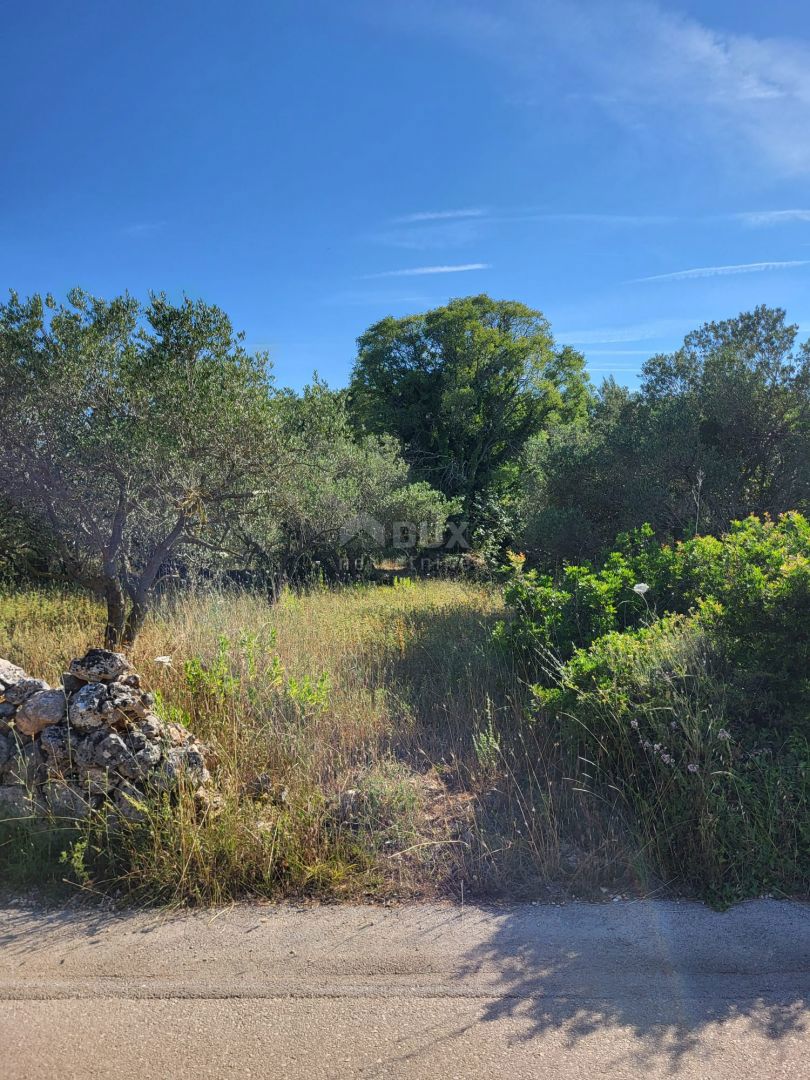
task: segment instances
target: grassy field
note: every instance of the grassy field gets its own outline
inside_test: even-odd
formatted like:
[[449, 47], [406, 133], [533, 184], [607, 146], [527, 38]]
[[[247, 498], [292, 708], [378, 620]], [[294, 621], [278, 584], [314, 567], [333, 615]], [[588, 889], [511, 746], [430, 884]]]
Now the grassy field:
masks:
[[[275, 605], [253, 594], [208, 592], [163, 605], [149, 621], [131, 656], [166, 716], [179, 719], [215, 748], [221, 805], [202, 815], [189, 797], [171, 811], [156, 806], [148, 825], [111, 836], [103, 821], [77, 835], [59, 831], [22, 838], [18, 828], [0, 847], [3, 876], [20, 884], [70, 878], [89, 890], [122, 892], [160, 901], [220, 902], [247, 896], [508, 896], [588, 895], [627, 886], [635, 876], [617, 810], [574, 786], [558, 745], [524, 718], [525, 688], [510, 656], [492, 642], [492, 626], [503, 614], [500, 593], [491, 587], [454, 581], [400, 581], [392, 587], [366, 586], [286, 595]], [[0, 655], [55, 683], [69, 658], [100, 641], [103, 613], [91, 600], [71, 594], [26, 592], [0, 596]], [[153, 662], [165, 654], [174, 658], [168, 670]]]

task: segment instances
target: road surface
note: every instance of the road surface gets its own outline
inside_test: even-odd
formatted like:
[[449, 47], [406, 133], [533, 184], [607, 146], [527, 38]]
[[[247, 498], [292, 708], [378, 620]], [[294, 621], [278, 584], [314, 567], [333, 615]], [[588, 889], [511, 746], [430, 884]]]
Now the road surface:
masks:
[[5, 1080], [53, 1078], [167, 1080], [222, 1078], [479, 1078], [709, 1077], [713, 1080], [810, 1076], [810, 908], [797, 904], [758, 900], [719, 914], [697, 904], [644, 901], [592, 905], [481, 907], [425, 906], [294, 908], [251, 905], [185, 915], [115, 913], [9, 904], [0, 909], [0, 1075]]

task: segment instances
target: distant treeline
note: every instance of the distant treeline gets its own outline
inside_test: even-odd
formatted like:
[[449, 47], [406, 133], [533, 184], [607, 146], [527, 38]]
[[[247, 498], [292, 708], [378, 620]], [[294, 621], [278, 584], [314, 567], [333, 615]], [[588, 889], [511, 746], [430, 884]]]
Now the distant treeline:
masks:
[[471, 296], [417, 316], [383, 319], [361, 335], [350, 386], [336, 392], [317, 379], [301, 395], [275, 386], [267, 354], [249, 354], [223, 311], [196, 299], [173, 303], [159, 293], [142, 303], [127, 295], [106, 302], [75, 289], [62, 304], [49, 297], [12, 295], [0, 309], [0, 578], [70, 579], [106, 596], [110, 644], [136, 636], [155, 589], [166, 579], [223, 573], [269, 585], [342, 575], [369, 556], [430, 554], [432, 562], [471, 551], [496, 564], [509, 548], [525, 552], [531, 564], [551, 569], [566, 561], [598, 558], [619, 534], [647, 522], [659, 538], [723, 532], [732, 519], [810, 508], [810, 353], [780, 309], [763, 308], [693, 331], [675, 353], [653, 356], [643, 365], [639, 390], [630, 391], [609, 380], [594, 388], [581, 353], [555, 342], [547, 319], [520, 303]]

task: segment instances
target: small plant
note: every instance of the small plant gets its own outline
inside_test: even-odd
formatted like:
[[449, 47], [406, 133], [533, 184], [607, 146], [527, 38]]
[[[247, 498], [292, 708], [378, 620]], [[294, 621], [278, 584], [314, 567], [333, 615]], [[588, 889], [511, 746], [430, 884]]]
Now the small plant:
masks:
[[414, 581], [409, 577], [405, 576], [395, 575], [392, 580], [392, 587], [398, 591], [405, 591], [412, 590], [416, 587]]
[[230, 659], [230, 642], [226, 635], [220, 635], [217, 644], [217, 651], [213, 661], [207, 662], [196, 656], [186, 660], [184, 667], [187, 685], [192, 695], [203, 694], [222, 701], [234, 694], [239, 686], [239, 679], [232, 673]]
[[165, 723], [170, 724], [174, 723], [186, 727], [191, 726], [191, 718], [187, 710], [180, 706], [168, 700], [162, 691], [158, 690], [154, 694], [155, 699], [154, 704], [154, 709], [157, 716]]
[[324, 672], [314, 680], [309, 674], [300, 679], [290, 677], [287, 682], [286, 689], [287, 695], [303, 713], [323, 712], [328, 708], [330, 697], [330, 682], [328, 673]]
[[82, 886], [88, 886], [92, 880], [92, 875], [88, 867], [87, 862], [89, 839], [87, 835], [82, 835], [71, 843], [69, 847], [60, 854], [60, 862], [69, 868], [76, 882]]
[[493, 723], [491, 703], [488, 699], [486, 721], [484, 725], [473, 732], [472, 738], [477, 761], [482, 773], [493, 775], [497, 770], [501, 754], [501, 747], [499, 738]]

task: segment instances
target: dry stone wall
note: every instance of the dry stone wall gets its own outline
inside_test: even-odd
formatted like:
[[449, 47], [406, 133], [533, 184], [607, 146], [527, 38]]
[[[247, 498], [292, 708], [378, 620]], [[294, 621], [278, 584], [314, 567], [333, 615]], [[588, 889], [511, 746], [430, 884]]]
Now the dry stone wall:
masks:
[[138, 820], [145, 795], [174, 791], [182, 781], [191, 784], [203, 800], [210, 780], [207, 748], [180, 724], [162, 722], [154, 712], [154, 696], [144, 691], [139, 677], [123, 654], [93, 648], [81, 658], [73, 660], [56, 689], [0, 657], [0, 819], [28, 815], [79, 818], [106, 807], [131, 820]]

